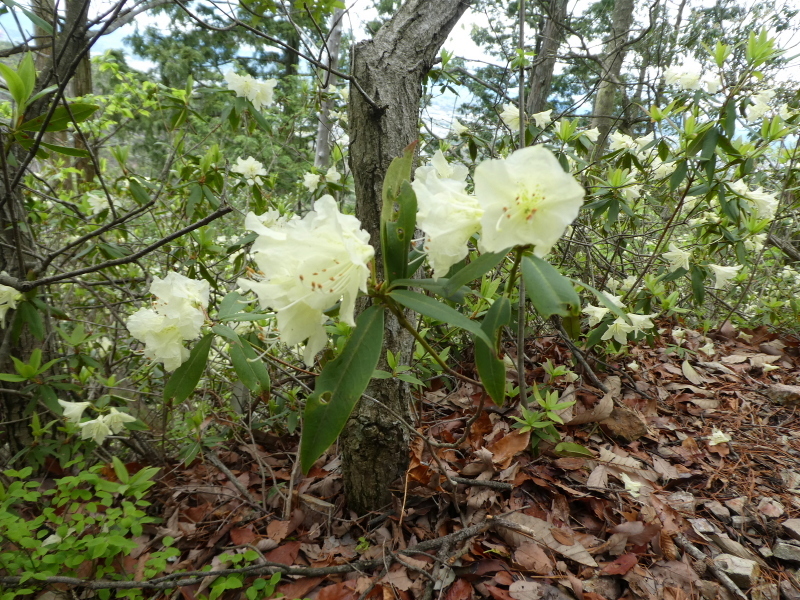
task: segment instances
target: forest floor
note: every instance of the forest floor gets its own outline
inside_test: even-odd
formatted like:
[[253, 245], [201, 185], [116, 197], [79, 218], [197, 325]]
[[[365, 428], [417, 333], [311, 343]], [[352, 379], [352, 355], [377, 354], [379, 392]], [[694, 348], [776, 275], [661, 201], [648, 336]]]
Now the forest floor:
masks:
[[[592, 456], [558, 456], [543, 442], [538, 458], [531, 453], [530, 433], [513, 427], [520, 412], [516, 402], [501, 408], [488, 404], [479, 413], [482, 391], [460, 382], [451, 393], [444, 386], [426, 391], [417, 403], [417, 437], [412, 441], [411, 464], [385, 511], [358, 518], [345, 507], [339, 459], [334, 446], [304, 478], [295, 467], [297, 439], [258, 433], [250, 439], [220, 447], [192, 464], [164, 470], [152, 506], [164, 521], [141, 536], [125, 567], [134, 573], [165, 535], [183, 552], [166, 573], [210, 567], [226, 576], [234, 567], [224, 556], [256, 550], [261, 564], [250, 567], [243, 588], [225, 591], [220, 598], [245, 598], [245, 589], [277, 568], [275, 596], [323, 600], [416, 598], [522, 600], [579, 598], [584, 600], [724, 598], [799, 599], [800, 587], [793, 571], [800, 565], [800, 391], [800, 340], [761, 329], [738, 331], [728, 326], [707, 335], [669, 328], [654, 346], [640, 345], [609, 364], [591, 363], [607, 394], [584, 377], [569, 384], [563, 375], [547, 383], [576, 404], [562, 414], [561, 440], [583, 445]], [[529, 382], [547, 382], [542, 363], [572, 365], [570, 350], [556, 336], [528, 342]], [[209, 593], [216, 578], [179, 575], [184, 585], [164, 592], [164, 597], [196, 600]], [[698, 350], [710, 339], [715, 347], [710, 357]]]

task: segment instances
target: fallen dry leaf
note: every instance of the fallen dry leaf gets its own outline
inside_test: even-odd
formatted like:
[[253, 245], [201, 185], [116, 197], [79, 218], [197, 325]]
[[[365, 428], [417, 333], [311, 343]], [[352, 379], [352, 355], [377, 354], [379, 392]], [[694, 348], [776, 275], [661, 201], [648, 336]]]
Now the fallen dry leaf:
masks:
[[500, 535], [509, 543], [516, 548], [527, 542], [534, 541], [569, 558], [587, 566], [596, 567], [597, 563], [583, 546], [576, 542], [568, 546], [557, 541], [551, 532], [552, 526], [544, 520], [528, 515], [520, 513], [512, 513], [504, 518], [522, 527], [525, 533], [506, 528], [499, 528]]
[[638, 562], [638, 556], [634, 554], [624, 554], [611, 563], [607, 564], [602, 568], [602, 572], [608, 575], [624, 575], [634, 567]]

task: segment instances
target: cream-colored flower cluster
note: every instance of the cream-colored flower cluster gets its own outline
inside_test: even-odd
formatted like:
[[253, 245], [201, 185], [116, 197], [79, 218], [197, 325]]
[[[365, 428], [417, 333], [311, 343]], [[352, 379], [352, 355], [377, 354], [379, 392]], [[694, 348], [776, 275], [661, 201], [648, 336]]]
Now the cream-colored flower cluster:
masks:
[[195, 339], [200, 336], [201, 328], [205, 320], [205, 310], [208, 306], [210, 287], [207, 281], [193, 280], [171, 271], [164, 279], [155, 277], [149, 291], [159, 299], [154, 304], [154, 309], [141, 308], [129, 318], [126, 324], [132, 336], [145, 343], [144, 355], [152, 360], [163, 362], [166, 371], [173, 371], [189, 357], [189, 352], [182, 342]]
[[359, 291], [366, 291], [369, 272], [368, 264], [374, 256], [374, 249], [370, 246], [368, 233], [360, 229], [360, 223], [355, 217], [341, 214], [333, 197], [326, 194], [315, 203], [314, 210], [302, 218], [285, 219], [278, 217], [274, 211], [260, 217], [251, 212], [246, 216], [245, 227], [259, 235], [252, 247], [253, 257], [262, 274], [256, 279], [239, 278], [238, 284], [243, 291], [252, 290], [258, 297], [261, 307], [276, 311], [281, 341], [291, 346], [305, 342], [304, 360], [308, 364], [312, 363], [316, 354], [326, 345], [327, 338], [323, 325], [327, 318], [322, 314], [340, 302], [339, 315], [342, 321], [353, 326], [355, 301]]
[[84, 411], [92, 404], [88, 402], [70, 402], [58, 399], [58, 403], [63, 407], [63, 417], [68, 421], [78, 425], [81, 430], [81, 439], [93, 439], [97, 444], [102, 444], [109, 435], [120, 433], [125, 428], [124, 423], [136, 421], [136, 418], [124, 412], [120, 412], [115, 408], [110, 408], [108, 413], [88, 421], [81, 422]]
[[441, 152], [437, 152], [430, 165], [418, 168], [413, 186], [418, 202], [417, 226], [425, 232], [425, 248], [436, 279], [443, 276], [453, 264], [464, 258], [468, 251], [467, 243], [472, 236], [479, 232], [478, 246], [482, 252], [502, 252], [516, 246], [533, 246], [533, 253], [540, 258], [546, 255], [577, 216], [583, 202], [584, 190], [572, 175], [565, 172], [552, 152], [540, 145], [517, 150], [506, 158], [486, 160], [477, 166], [474, 175], [474, 197], [466, 193], [466, 167], [449, 165]]
[[277, 79], [271, 79], [264, 81], [260, 81], [248, 75], [239, 75], [232, 71], [228, 71], [224, 76], [229, 89], [235, 92], [238, 97], [245, 97], [252, 103], [256, 110], [260, 110], [264, 107], [273, 104], [274, 89], [277, 84]]

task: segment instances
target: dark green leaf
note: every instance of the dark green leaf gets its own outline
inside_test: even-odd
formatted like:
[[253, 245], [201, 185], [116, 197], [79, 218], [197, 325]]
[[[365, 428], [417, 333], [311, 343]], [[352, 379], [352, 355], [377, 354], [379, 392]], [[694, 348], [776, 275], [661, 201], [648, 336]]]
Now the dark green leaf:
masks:
[[505, 398], [505, 389], [506, 371], [504, 361], [497, 356], [496, 343], [498, 332], [501, 328], [509, 323], [511, 315], [510, 303], [507, 297], [499, 297], [492, 305], [483, 320], [482, 327], [494, 343], [491, 347], [486, 345], [482, 340], [476, 338], [475, 351], [476, 366], [483, 386], [496, 405], [502, 406]]
[[326, 365], [316, 382], [314, 393], [307, 399], [300, 448], [300, 459], [303, 472], [307, 473], [313, 464], [337, 438], [344, 427], [353, 409], [369, 383], [380, 357], [383, 345], [384, 309], [378, 305], [366, 309], [357, 319], [356, 326], [341, 355]]
[[163, 398], [166, 403], [173, 399], [175, 404], [179, 404], [188, 398], [194, 391], [205, 369], [213, 337], [211, 334], [207, 334], [192, 348], [189, 358], [176, 369], [164, 387]]
[[235, 342], [239, 341], [239, 338], [235, 331], [229, 327], [225, 325], [217, 324], [219, 325], [215, 325], [211, 328], [214, 333], [231, 341]]
[[466, 295], [472, 291], [467, 287], [463, 285], [452, 293], [445, 293], [449, 291], [448, 287], [449, 279], [445, 278], [439, 278], [438, 280], [428, 279], [397, 279], [392, 282], [392, 287], [418, 287], [437, 294], [452, 302], [461, 303], [464, 301]]
[[[56, 108], [51, 119], [48, 123], [44, 131], [61, 131], [66, 130], [73, 119], [78, 123], [87, 120], [100, 106], [86, 103], [71, 103], [69, 112], [63, 105]], [[45, 114], [37, 117], [22, 124], [19, 129], [26, 131], [40, 131], [42, 128], [47, 115]]]
[[580, 314], [580, 299], [570, 280], [565, 277], [554, 267], [542, 259], [534, 256], [525, 256], [522, 261], [522, 272], [525, 284], [525, 290], [535, 308], [543, 318], [548, 318], [554, 314], [566, 317], [572, 315]]
[[693, 296], [695, 304], [699, 306], [703, 304], [705, 292], [704, 286], [705, 272], [704, 270], [695, 265], [691, 265], [691, 276]]
[[129, 189], [134, 200], [141, 206], [150, 203], [151, 199], [147, 190], [138, 180], [131, 178], [129, 181]]
[[90, 153], [84, 149], [57, 145], [48, 143], [41, 141], [40, 145], [49, 150], [65, 155], [79, 157], [89, 157]]
[[493, 269], [503, 260], [506, 254], [502, 252], [497, 253], [485, 253], [468, 264], [450, 277], [444, 291], [443, 296], [450, 296], [462, 286], [479, 278]]
[[255, 394], [259, 394], [270, 389], [270, 379], [269, 374], [264, 364], [248, 342], [239, 338], [239, 340], [230, 344], [230, 355], [233, 366], [240, 380], [249, 390]]
[[677, 163], [675, 170], [670, 177], [669, 184], [670, 191], [674, 191], [682, 182], [686, 176], [688, 169], [688, 165], [686, 160], [682, 160]]
[[447, 305], [427, 296], [407, 290], [395, 290], [388, 295], [402, 305], [421, 314], [468, 331], [474, 334], [491, 347], [491, 341], [478, 322], [474, 321]]

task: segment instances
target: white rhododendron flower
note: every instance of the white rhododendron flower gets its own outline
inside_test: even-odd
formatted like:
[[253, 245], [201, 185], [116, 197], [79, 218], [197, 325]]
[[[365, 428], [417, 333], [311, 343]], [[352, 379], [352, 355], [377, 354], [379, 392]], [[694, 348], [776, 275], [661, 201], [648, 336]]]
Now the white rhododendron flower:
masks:
[[609, 308], [596, 306], [589, 304], [581, 312], [589, 317], [588, 324], [590, 327], [596, 325], [601, 322], [604, 317], [610, 310]]
[[608, 340], [613, 337], [617, 342], [623, 345], [627, 343], [627, 334], [634, 331], [634, 327], [626, 322], [622, 317], [618, 317], [608, 328], [601, 338], [603, 340]]
[[676, 66], [667, 68], [664, 74], [664, 80], [667, 85], [675, 84], [687, 91], [700, 89], [701, 85], [701, 75], [700, 71], [690, 70], [681, 67]]
[[633, 138], [625, 134], [615, 130], [609, 137], [610, 143], [608, 148], [612, 151], [623, 149], [635, 152], [638, 150], [638, 146]]
[[643, 332], [648, 329], [652, 329], [654, 325], [652, 318], [656, 316], [656, 313], [646, 315], [642, 315], [631, 313], [627, 315], [632, 324], [634, 333], [638, 333]]
[[717, 428], [713, 428], [712, 433], [709, 437], [708, 440], [710, 446], [718, 445], [730, 442], [732, 438]]
[[776, 195], [765, 191], [760, 186], [754, 190], [750, 190], [748, 185], [741, 179], [734, 182], [728, 183], [728, 187], [735, 193], [749, 200], [755, 207], [758, 218], [772, 220], [774, 217], [778, 207], [779, 201]]
[[124, 429], [124, 423], [136, 421], [136, 418], [127, 413], [121, 412], [112, 407], [110, 408], [110, 412], [102, 417], [103, 421], [115, 435]]
[[669, 252], [663, 253], [661, 256], [669, 262], [669, 271], [673, 272], [681, 268], [688, 270], [690, 269], [690, 264], [691, 252], [679, 249], [674, 243], [670, 243], [669, 248]]
[[231, 168], [231, 171], [240, 174], [246, 179], [248, 184], [252, 185], [255, 183], [261, 184], [261, 176], [266, 176], [267, 173], [262, 164], [251, 156], [250, 155], [247, 159], [237, 158], [237, 164]]
[[[603, 292], [603, 294], [607, 301], [615, 305], [619, 308], [626, 308], [624, 303], [621, 295], [614, 295]], [[612, 289], [612, 282], [613, 283], [617, 284], [613, 286], [613, 288], [616, 292], [616, 288], [620, 287], [621, 283], [611, 279], [607, 282], [607, 286]]]
[[111, 435], [111, 430], [101, 416], [101, 418], [81, 423], [78, 424], [81, 429], [81, 438], [85, 440], [92, 439], [98, 444], [102, 444], [107, 436]]
[[424, 248], [427, 253], [429, 262], [434, 270], [434, 279], [444, 276], [452, 266], [464, 258], [468, 252], [467, 242], [479, 229], [483, 210], [476, 199], [466, 193], [466, 182], [467, 168], [461, 165], [449, 165], [441, 152], [437, 151], [429, 166], [419, 167], [415, 173], [415, 179], [412, 183], [418, 203], [417, 226], [426, 234]]
[[580, 132], [592, 142], [596, 143], [599, 137], [600, 132], [598, 128], [595, 127], [593, 128]]
[[722, 289], [726, 287], [729, 281], [737, 275], [738, 271], [742, 269], [742, 265], [732, 266], [725, 266], [710, 264], [709, 267], [715, 275], [715, 282], [714, 289]]
[[[7, 311], [15, 309], [18, 301], [22, 299], [22, 294], [14, 288], [4, 285], [0, 285], [0, 326], [4, 326], [4, 322]], [[1, 274], [6, 276], [8, 275], [4, 270]]]
[[722, 88], [723, 84], [721, 77], [716, 75], [707, 74], [702, 78], [702, 82], [705, 86], [708, 93], [715, 94]]
[[552, 109], [550, 110], [544, 111], [530, 115], [534, 119], [537, 127], [544, 128], [552, 121], [551, 117]]
[[63, 417], [67, 420], [73, 423], [79, 423], [86, 408], [90, 406], [91, 402], [70, 402], [59, 399], [58, 402], [63, 408]]
[[163, 362], [166, 371], [173, 371], [189, 357], [189, 351], [183, 345], [184, 341], [196, 339], [205, 320], [205, 310], [208, 304], [210, 288], [208, 282], [193, 280], [171, 271], [164, 279], [155, 277], [149, 291], [159, 299], [154, 304], [155, 309], [141, 308], [129, 318], [126, 324], [132, 336], [145, 344], [144, 356], [153, 360]]
[[304, 178], [303, 185], [307, 188], [310, 193], [312, 193], [316, 190], [320, 183], [321, 175], [319, 174], [309, 172], [304, 174]]
[[675, 170], [677, 163], [675, 162], [663, 162], [657, 155], [651, 163], [650, 167], [653, 171], [654, 176], [659, 179], [662, 179], [672, 174]]
[[534, 244], [534, 254], [540, 258], [545, 256], [577, 216], [583, 202], [584, 190], [572, 175], [565, 172], [553, 153], [541, 146], [533, 146], [518, 150], [504, 159], [485, 160], [474, 170], [475, 194], [484, 212], [481, 223], [482, 227], [479, 245], [483, 251], [498, 252], [514, 246]]
[[639, 137], [634, 140], [638, 151], [641, 152], [651, 143], [655, 140], [655, 132], [650, 133]]
[[86, 195], [86, 199], [92, 211], [92, 215], [96, 215], [105, 210], [109, 208], [109, 202], [105, 197], [98, 194], [93, 193], [89, 193]]
[[274, 88], [277, 84], [277, 80], [271, 79], [264, 81], [259, 81], [248, 75], [239, 75], [230, 70], [224, 76], [229, 89], [233, 90], [238, 97], [245, 97], [252, 103], [256, 110], [260, 110], [264, 107], [272, 104], [273, 100]]
[[355, 302], [359, 290], [366, 291], [369, 272], [368, 262], [374, 257], [374, 250], [369, 244], [369, 234], [360, 228], [360, 223], [355, 217], [341, 214], [333, 197], [325, 195], [315, 203], [314, 210], [302, 218], [277, 223], [268, 228], [252, 212], [248, 215], [246, 225], [260, 235], [253, 245], [254, 259], [263, 274], [259, 280], [239, 279], [237, 284], [244, 290], [252, 290], [258, 297], [261, 307], [275, 309], [281, 341], [292, 346], [306, 341], [304, 356], [306, 364], [313, 364], [314, 356], [328, 343], [323, 325], [326, 319], [323, 313], [341, 300], [339, 315], [342, 321], [353, 327]]
[[332, 165], [325, 174], [325, 178], [326, 182], [334, 183], [338, 183], [341, 179], [341, 175]]
[[626, 365], [626, 367], [633, 371], [639, 371], [640, 367], [639, 365], [636, 361], [632, 361]]
[[459, 136], [464, 133], [468, 132], [468, 127], [464, 125], [456, 118], [454, 118], [451, 124], [451, 131], [454, 135]]
[[[145, 343], [144, 356], [154, 361], [163, 362], [166, 371], [175, 371], [189, 356], [189, 350], [182, 345], [184, 340], [195, 339], [199, 333], [199, 327], [181, 322], [180, 319], [169, 318], [150, 309], [141, 308], [129, 318], [126, 324], [132, 336]], [[191, 335], [196, 331], [197, 335]]]
[[518, 130], [520, 125], [519, 116], [519, 109], [513, 104], [503, 104], [503, 111], [499, 114], [504, 123], [512, 130]]
[[641, 185], [627, 185], [621, 188], [621, 190], [624, 198], [627, 202], [631, 202], [637, 199], [641, 196]]

